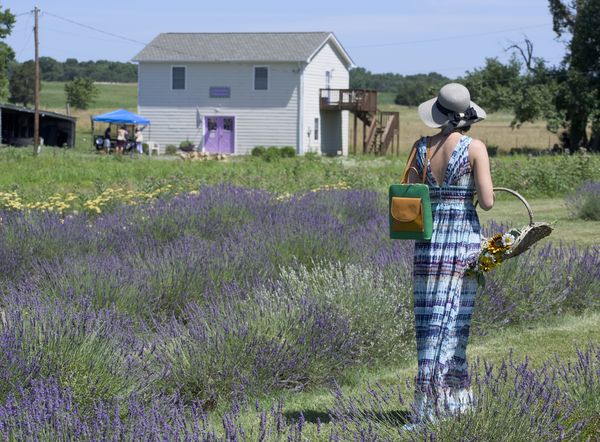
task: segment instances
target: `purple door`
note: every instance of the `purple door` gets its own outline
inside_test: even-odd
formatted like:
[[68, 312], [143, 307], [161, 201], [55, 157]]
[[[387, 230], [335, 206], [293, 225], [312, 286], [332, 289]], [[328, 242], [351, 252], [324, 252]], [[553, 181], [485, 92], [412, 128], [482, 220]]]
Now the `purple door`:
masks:
[[204, 138], [204, 147], [207, 152], [214, 153], [234, 153], [234, 117], [217, 117], [205, 117], [205, 126], [206, 130]]

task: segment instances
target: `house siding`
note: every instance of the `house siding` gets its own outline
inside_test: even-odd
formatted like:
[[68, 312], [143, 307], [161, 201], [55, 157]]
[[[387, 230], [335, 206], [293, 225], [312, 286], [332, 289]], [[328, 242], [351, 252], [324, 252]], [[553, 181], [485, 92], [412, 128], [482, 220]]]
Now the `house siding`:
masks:
[[[171, 90], [171, 68], [174, 64], [163, 62], [140, 62], [138, 69], [139, 92], [138, 97], [138, 112], [152, 122], [149, 138], [161, 144], [161, 151], [168, 144], [177, 144], [186, 139], [201, 147], [204, 131], [205, 116], [235, 116], [235, 154], [248, 154], [254, 146], [261, 145], [292, 146], [297, 148], [298, 94], [300, 76], [297, 63], [177, 63], [177, 66], [186, 66], [186, 90]], [[254, 90], [254, 65], [269, 66], [268, 90]], [[230, 87], [230, 98], [209, 98], [209, 88], [214, 87]]]
[[[341, 117], [330, 115], [321, 115], [319, 90], [326, 87], [326, 71], [332, 71], [330, 89], [349, 89], [349, 73], [347, 68], [341, 60], [333, 46], [328, 42], [318, 52], [304, 70], [303, 79], [304, 96], [302, 106], [303, 115], [302, 142], [301, 151], [306, 152], [313, 152], [334, 153], [341, 150], [345, 156], [348, 152], [348, 111], [341, 111]], [[314, 119], [318, 117], [321, 126], [319, 140], [314, 140]], [[322, 145], [324, 132], [328, 146]], [[341, 122], [341, 128], [334, 127]], [[309, 138], [308, 133], [310, 128], [311, 133]]]

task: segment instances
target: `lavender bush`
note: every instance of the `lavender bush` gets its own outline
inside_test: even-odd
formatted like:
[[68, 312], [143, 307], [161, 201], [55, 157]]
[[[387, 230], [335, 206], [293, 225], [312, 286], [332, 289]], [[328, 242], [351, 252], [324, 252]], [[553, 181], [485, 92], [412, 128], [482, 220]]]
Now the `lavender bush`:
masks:
[[[585, 352], [579, 352], [575, 363], [566, 364], [557, 358], [537, 369], [530, 367], [528, 360], [518, 363], [509, 358], [497, 367], [479, 360], [471, 367], [474, 404], [471, 410], [458, 414], [451, 415], [438, 414], [435, 419], [412, 429], [402, 428], [411, 410], [410, 399], [405, 397], [400, 387], [375, 385], [358, 397], [345, 396], [340, 389], [336, 390], [336, 405], [332, 411], [334, 419], [334, 432], [340, 440], [381, 440], [432, 441], [463, 440], [484, 441], [491, 440], [516, 441], [580, 440], [579, 437], [597, 435], [598, 411], [597, 391], [600, 385], [598, 347], [594, 347]], [[407, 381], [407, 389], [412, 388], [412, 383]]]
[[565, 200], [567, 206], [574, 217], [586, 220], [600, 221], [600, 182], [595, 182], [589, 181], [583, 183], [572, 193], [568, 194]]
[[28, 302], [15, 298], [10, 298], [3, 308], [0, 326], [0, 348], [4, 357], [0, 361], [0, 400], [6, 397], [16, 385], [26, 388], [34, 379], [54, 377], [60, 386], [69, 387], [80, 406], [89, 408], [97, 399], [126, 398], [133, 392], [144, 393], [153, 373], [146, 369], [140, 355], [143, 351], [142, 343], [134, 335], [129, 320], [117, 316], [111, 311], [85, 309], [74, 311], [64, 304], [57, 302], [48, 303]]
[[[218, 185], [201, 191], [137, 206], [118, 207], [97, 217], [15, 212], [0, 214], [0, 382], [0, 435], [18, 440], [58, 439], [215, 440], [267, 440], [271, 437], [299, 440], [309, 431], [301, 418], [286, 423], [279, 409], [257, 410], [256, 422], [250, 427], [225, 405], [287, 390], [297, 391], [343, 379], [349, 366], [397, 363], [414, 352], [411, 298], [412, 244], [388, 239], [385, 199], [375, 192], [335, 190], [305, 193], [281, 201], [268, 192]], [[598, 308], [600, 285], [600, 254], [598, 248], [576, 249], [566, 245], [546, 244], [504, 264], [488, 277], [486, 288], [478, 295], [474, 326], [480, 333], [512, 323], [535, 320], [552, 314]], [[581, 423], [595, 429], [591, 414], [597, 405], [589, 391], [597, 391], [598, 380], [587, 371], [578, 377], [567, 366], [560, 389], [568, 401], [586, 404], [582, 413], [569, 412], [555, 422], [534, 405], [536, 425], [548, 425], [553, 438], [559, 430], [556, 423], [572, 429]], [[357, 440], [380, 440], [388, 436], [372, 418], [356, 434]], [[338, 424], [317, 436], [345, 441], [347, 421], [341, 418]], [[395, 423], [399, 414], [383, 415]]]
[[305, 266], [283, 269], [274, 288], [264, 292], [263, 296], [273, 299], [295, 299], [299, 296], [308, 296], [329, 311], [338, 311], [349, 320], [349, 332], [359, 343], [359, 358], [364, 362], [399, 362], [408, 355], [412, 355], [412, 339], [414, 335], [414, 323], [410, 301], [411, 282], [407, 275], [387, 275], [381, 270], [370, 267], [353, 264], [342, 265], [340, 262], [315, 264], [312, 272]]
[[229, 394], [236, 396], [243, 394], [258, 395], [282, 388], [301, 390], [309, 384], [331, 379], [354, 361], [357, 349], [356, 340], [349, 332], [348, 320], [333, 310], [325, 309], [306, 297], [295, 300], [282, 299], [269, 301], [257, 299], [249, 302], [205, 306], [188, 305], [183, 318], [158, 326], [157, 331], [159, 337], [154, 354], [156, 364], [164, 374], [157, 384], [158, 389], [169, 394], [180, 394], [186, 401], [201, 400], [205, 408], [212, 409], [218, 401]]

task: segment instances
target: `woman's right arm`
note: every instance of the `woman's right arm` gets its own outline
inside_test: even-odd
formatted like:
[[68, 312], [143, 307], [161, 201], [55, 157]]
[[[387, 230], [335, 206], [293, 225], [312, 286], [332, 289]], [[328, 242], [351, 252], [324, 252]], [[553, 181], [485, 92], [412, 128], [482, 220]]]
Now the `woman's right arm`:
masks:
[[479, 140], [473, 139], [469, 148], [469, 157], [474, 174], [475, 183], [479, 204], [483, 210], [489, 211], [494, 206], [495, 196], [493, 190], [493, 185], [491, 175], [489, 158], [485, 144]]

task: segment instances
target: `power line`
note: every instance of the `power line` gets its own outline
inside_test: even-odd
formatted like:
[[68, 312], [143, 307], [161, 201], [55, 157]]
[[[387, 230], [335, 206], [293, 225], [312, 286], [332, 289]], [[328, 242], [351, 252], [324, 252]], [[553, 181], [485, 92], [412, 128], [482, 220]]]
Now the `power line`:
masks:
[[[28, 32], [25, 43], [21, 48], [20, 50], [15, 53], [15, 57], [18, 58], [18, 57], [25, 49], [29, 44], [34, 34], [34, 30], [32, 29], [28, 29], [27, 34]], [[27, 20], [27, 24], [26, 28], [29, 28], [31, 21], [32, 17], [30, 16], [28, 22]]]
[[46, 11], [42, 14], [51, 16], [70, 23], [75, 25], [111, 36], [117, 38], [139, 44], [143, 45], [147, 45], [148, 43], [137, 40], [124, 36], [103, 30], [92, 26], [75, 21]]
[[54, 17], [72, 24], [88, 29], [95, 31], [102, 34], [108, 35], [112, 37], [138, 44], [148, 47], [152, 47], [181, 55], [192, 57], [196, 57], [196, 54], [189, 53], [175, 49], [170, 47], [166, 47], [133, 39], [128, 37], [117, 34], [110, 32], [70, 19], [45, 11], [43, 14]]

